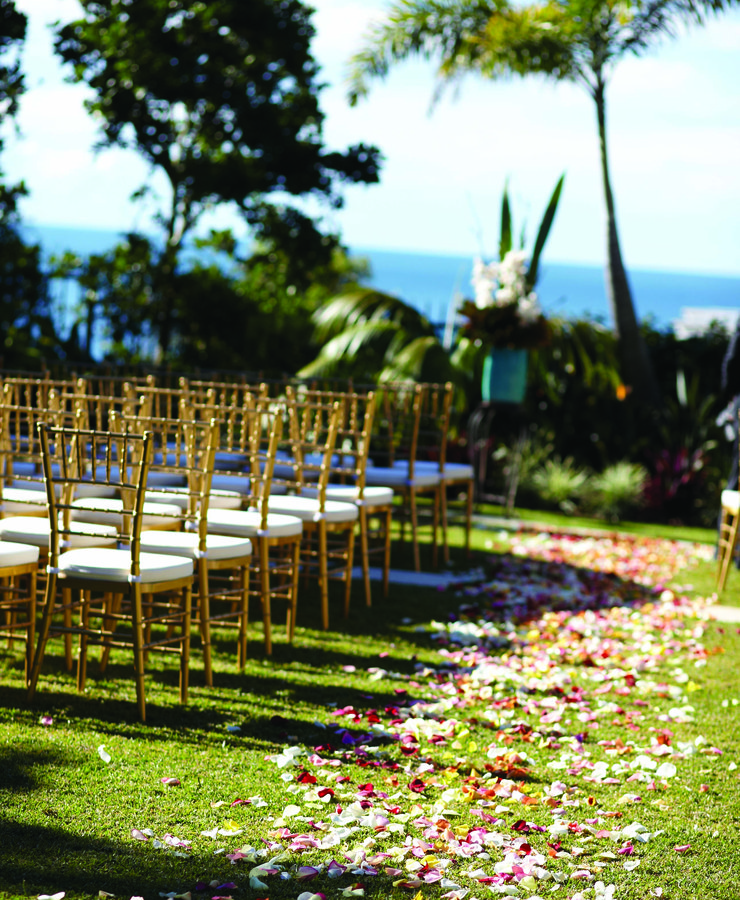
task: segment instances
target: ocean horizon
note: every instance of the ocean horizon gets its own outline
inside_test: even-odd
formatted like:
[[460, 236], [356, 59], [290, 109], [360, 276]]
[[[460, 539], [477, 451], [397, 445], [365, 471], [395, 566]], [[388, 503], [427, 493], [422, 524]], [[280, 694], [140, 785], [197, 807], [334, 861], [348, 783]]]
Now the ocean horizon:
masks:
[[[351, 247], [350, 255], [368, 260], [371, 271], [367, 283], [379, 290], [396, 295], [420, 311], [432, 322], [441, 327], [460, 298], [473, 295], [470, 280], [474, 254], [440, 254]], [[638, 318], [664, 330], [692, 317], [708, 325], [710, 318], [720, 319], [730, 328], [740, 313], [740, 276], [627, 269]], [[607, 299], [604, 267], [596, 265], [551, 262], [542, 260], [536, 289], [544, 312], [548, 315], [569, 318], [589, 317], [610, 326], [611, 316]], [[81, 255], [106, 252], [121, 240], [123, 232], [55, 226], [25, 225], [23, 229], [27, 239], [41, 243], [45, 258], [69, 250]]]

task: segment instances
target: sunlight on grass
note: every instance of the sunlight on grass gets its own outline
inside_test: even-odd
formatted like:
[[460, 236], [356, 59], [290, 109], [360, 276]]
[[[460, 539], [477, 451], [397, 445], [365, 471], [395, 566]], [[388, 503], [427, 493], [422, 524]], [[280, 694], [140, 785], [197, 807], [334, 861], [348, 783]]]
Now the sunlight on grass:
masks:
[[[740, 643], [736, 627], [705, 621], [703, 599], [713, 591], [714, 565], [706, 548], [642, 538], [562, 538], [533, 531], [476, 530], [471, 560], [459, 549], [462, 531], [452, 528], [452, 570], [477, 575], [448, 591], [395, 586], [384, 600], [377, 585], [371, 610], [355, 594], [349, 620], [341, 620], [339, 595], [333, 596], [331, 630], [321, 631], [317, 594], [302, 589], [295, 645], [287, 646], [276, 609], [274, 658], [264, 658], [258, 610], [252, 610], [248, 664], [243, 674], [235, 668], [233, 635], [217, 632], [214, 647], [214, 688], [206, 689], [196, 643], [189, 706], [176, 705], [176, 667], [153, 656], [148, 663], [148, 723], [137, 722], [130, 659], [119, 653], [100, 679], [92, 663], [88, 691], [78, 696], [57, 643], [45, 662], [34, 707], [25, 706], [20, 644], [1, 655], [0, 895], [17, 898], [65, 891], [68, 898], [96, 897], [101, 890], [123, 899], [190, 892], [192, 898], [347, 896], [481, 898], [492, 895], [600, 898], [614, 884], [614, 898], [735, 898], [739, 881]], [[393, 567], [408, 565], [410, 550], [395, 543]]]

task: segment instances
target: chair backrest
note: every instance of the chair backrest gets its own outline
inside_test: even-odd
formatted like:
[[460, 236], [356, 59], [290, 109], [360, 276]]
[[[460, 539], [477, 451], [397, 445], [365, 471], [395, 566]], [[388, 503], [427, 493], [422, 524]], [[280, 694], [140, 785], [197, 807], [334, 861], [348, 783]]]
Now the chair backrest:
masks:
[[[75, 423], [75, 413], [56, 408], [42, 407], [17, 403], [18, 393], [12, 385], [4, 384], [0, 398], [0, 500], [3, 488], [20, 481], [21, 488], [26, 482], [28, 487], [38, 489], [42, 473], [42, 450], [37, 428], [39, 422], [48, 422], [58, 425]], [[53, 402], [53, 392], [49, 393]]]
[[[42, 452], [42, 461], [50, 526], [49, 566], [52, 570], [57, 568], [60, 553], [72, 534], [73, 499], [76, 488], [83, 482], [117, 490], [122, 502], [122, 509], [116, 538], [119, 546], [130, 550], [130, 579], [140, 576], [140, 543], [146, 483], [153, 447], [151, 434], [101, 432], [66, 426], [57, 427], [41, 421], [37, 426]], [[92, 534], [95, 526], [90, 526]]]
[[149, 483], [157, 474], [161, 476], [168, 475], [183, 479], [186, 498], [181, 515], [175, 516], [186, 529], [198, 531], [202, 551], [205, 551], [207, 518], [216, 450], [218, 443], [218, 424], [215, 419], [195, 421], [190, 417], [184, 403], [180, 405], [182, 415], [175, 418], [159, 418], [151, 416], [131, 415], [127, 416], [117, 412], [112, 413], [111, 424], [115, 432], [149, 434], [152, 447], [152, 453], [148, 468], [146, 491], [147, 498], [160, 493], [162, 502], [172, 501], [172, 486], [162, 484], [162, 479]]
[[292, 395], [287, 402], [289, 428], [289, 436], [284, 452], [286, 458], [278, 461], [286, 477], [279, 479], [274, 476], [273, 481], [280, 484], [290, 492], [300, 494], [307, 485], [317, 491], [321, 511], [326, 503], [326, 491], [332, 472], [332, 467], [338, 462], [335, 457], [341, 410], [341, 402], [332, 400], [327, 401], [302, 399]]
[[442, 473], [446, 460], [447, 447], [454, 390], [452, 383], [443, 384], [421, 383], [422, 393], [420, 406], [418, 435], [416, 449], [416, 460], [430, 461], [437, 464]]
[[285, 403], [276, 401], [244, 391], [238, 396], [232, 394], [228, 401], [211, 389], [203, 403], [190, 397], [187, 402], [183, 401], [182, 415], [196, 421], [207, 420], [216, 422], [216, 451], [214, 459], [214, 472], [221, 475], [248, 477], [249, 485], [246, 502], [249, 507], [261, 512], [263, 529], [267, 529], [268, 501], [273, 481], [275, 464], [289, 417], [289, 413]]
[[49, 396], [51, 391], [61, 394], [76, 392], [83, 392], [87, 389], [85, 379], [74, 377], [67, 379], [52, 379], [48, 374], [36, 377], [30, 376], [26, 377], [20, 376], [7, 377], [2, 380], [3, 394], [6, 402], [19, 406], [34, 407], [41, 410], [48, 408]]
[[365, 484], [365, 473], [368, 457], [375, 413], [375, 394], [372, 390], [366, 393], [318, 390], [300, 385], [287, 387], [287, 395], [289, 402], [327, 405], [339, 404], [339, 412], [334, 452], [330, 455], [330, 482], [342, 484], [352, 483], [358, 487], [358, 497], [362, 500]]
[[423, 389], [421, 385], [413, 383], [399, 383], [397, 384], [381, 384], [377, 389], [375, 420], [369, 452], [373, 465], [382, 467], [391, 466], [398, 461], [408, 462], [409, 467], [409, 477], [413, 478], [413, 471], [416, 458], [423, 396]]

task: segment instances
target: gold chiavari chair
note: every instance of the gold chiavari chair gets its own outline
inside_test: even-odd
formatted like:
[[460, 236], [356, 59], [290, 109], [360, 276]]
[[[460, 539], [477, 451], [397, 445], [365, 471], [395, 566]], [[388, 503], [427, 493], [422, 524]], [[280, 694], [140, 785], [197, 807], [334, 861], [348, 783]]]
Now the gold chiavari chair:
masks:
[[[107, 648], [126, 648], [132, 651], [138, 711], [143, 722], [146, 716], [145, 685], [145, 659], [152, 650], [177, 655], [180, 665], [180, 702], [187, 702], [189, 672], [191, 597], [194, 566], [192, 560], [140, 551], [147, 473], [151, 463], [153, 443], [151, 434], [111, 433], [39, 424], [51, 534], [47, 583], [36, 649], [29, 679], [28, 700], [33, 700], [49, 638], [58, 634], [73, 634], [79, 638], [77, 689], [85, 690], [88, 646], [94, 644]], [[92, 547], [65, 549], [65, 542], [71, 535], [74, 489], [89, 476], [94, 482], [115, 488], [122, 502], [121, 513], [116, 518], [116, 547]], [[62, 603], [57, 603], [57, 589], [62, 592]]]
[[420, 384], [406, 383], [402, 384], [384, 384], [377, 387], [375, 422], [369, 451], [370, 459], [366, 467], [365, 478], [366, 485], [390, 487], [401, 499], [401, 537], [404, 538], [406, 518], [410, 520], [415, 571], [421, 570], [418, 498], [423, 495], [430, 495], [432, 502], [432, 530], [431, 534], [433, 565], [437, 564], [437, 534], [439, 514], [441, 479], [438, 469], [417, 467], [420, 423], [425, 390]]
[[[287, 414], [284, 404], [256, 397], [245, 391], [237, 402], [219, 403], [213, 391], [203, 403], [191, 402], [190, 407], [195, 418], [216, 418], [220, 427], [219, 449], [215, 455], [213, 484], [219, 477], [239, 485], [238, 491], [243, 497], [243, 505], [240, 510], [210, 506], [207, 518], [207, 533], [250, 539], [253, 547], [252, 572], [250, 595], [259, 597], [263, 623], [265, 653], [272, 654], [272, 609], [275, 602], [286, 603], [286, 635], [288, 642], [293, 642], [298, 598], [298, 581], [303, 523], [299, 518], [274, 512], [268, 508], [275, 464]], [[236, 472], [230, 460], [238, 460], [240, 466], [246, 460], [245, 469]]]
[[320, 592], [322, 627], [328, 630], [329, 624], [328, 588], [330, 579], [344, 581], [344, 616], [348, 616], [351, 592], [355, 531], [360, 511], [355, 503], [330, 499], [327, 494], [342, 407], [338, 402], [326, 403], [299, 400], [294, 394], [287, 399], [290, 429], [288, 451], [277, 463], [286, 477], [272, 480], [281, 487], [279, 491], [272, 490], [268, 503], [270, 512], [299, 517], [303, 523], [304, 536], [301, 546], [301, 560], [304, 576], [317, 578]]
[[[184, 525], [182, 530], [143, 530], [141, 536], [142, 552], [161, 553], [184, 557], [193, 560], [197, 576], [195, 598], [192, 614], [193, 623], [199, 627], [202, 645], [206, 686], [213, 686], [211, 626], [235, 628], [237, 632], [237, 662], [241, 671], [245, 667], [247, 647], [249, 570], [253, 548], [249, 539], [207, 533], [207, 515], [212, 499], [211, 484], [213, 466], [219, 435], [217, 421], [192, 421], [188, 409], [183, 401], [178, 419], [141, 418], [122, 420], [126, 428], [151, 432], [155, 446], [149, 481], [153, 472], [182, 471], [182, 462], [187, 463], [188, 483], [186, 488], [147, 487], [146, 498], [151, 501], [182, 506]], [[204, 453], [210, 454], [207, 467], [198, 463]]]
[[[371, 391], [365, 393], [319, 390], [309, 388], [288, 386], [287, 395], [311, 403], [339, 403], [340, 409], [335, 452], [331, 455], [329, 483], [326, 488], [326, 496], [328, 500], [352, 503], [358, 507], [361, 562], [366, 603], [368, 607], [372, 604], [370, 569], [371, 556], [380, 555], [383, 591], [387, 597], [391, 556], [391, 526], [393, 506], [393, 489], [386, 487], [365, 485], [365, 475], [375, 410], [375, 394]], [[305, 485], [302, 492], [308, 496], [316, 496], [317, 489]]]

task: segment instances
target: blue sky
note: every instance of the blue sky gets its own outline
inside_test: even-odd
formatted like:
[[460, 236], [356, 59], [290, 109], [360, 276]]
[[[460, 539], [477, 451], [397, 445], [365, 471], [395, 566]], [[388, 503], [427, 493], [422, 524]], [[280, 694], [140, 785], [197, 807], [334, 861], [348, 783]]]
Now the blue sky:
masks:
[[[324, 211], [326, 225], [339, 230], [351, 248], [492, 254], [495, 248], [501, 192], [508, 178], [517, 228], [530, 222], [530, 235], [560, 174], [566, 172], [566, 185], [545, 257], [551, 261], [602, 264], [605, 256], [604, 217], [593, 101], [580, 88], [535, 80], [490, 82], [471, 76], [429, 112], [435, 77], [432, 64], [416, 61], [400, 65], [386, 81], [374, 83], [369, 98], [351, 109], [346, 102], [344, 82], [347, 57], [359, 44], [370, 19], [381, 15], [387, 4], [378, 0], [315, 0], [317, 37], [313, 48], [327, 86], [322, 95], [326, 145], [339, 148], [362, 140], [378, 145], [386, 157], [380, 185], [347, 189], [342, 211]], [[612, 173], [625, 261], [632, 268], [740, 274], [740, 9], [666, 40], [644, 59], [626, 59], [617, 68], [607, 96]], [[50, 21], [75, 17], [80, 10], [75, 0], [16, 0], [29, 17], [30, 33], [25, 55], [28, 88], [19, 114], [20, 137], [7, 132], [3, 166], [10, 179], [24, 179], [32, 194], [22, 207], [29, 223], [120, 230], [146, 228], [148, 212], [129, 203], [129, 196], [150, 174], [134, 153], [112, 148], [93, 155], [96, 127], [82, 108], [86, 88], [67, 84], [51, 50]], [[232, 215], [225, 209], [208, 224], [228, 224]], [[166, 183], [154, 180], [155, 189], [166, 194]]]

